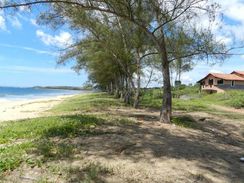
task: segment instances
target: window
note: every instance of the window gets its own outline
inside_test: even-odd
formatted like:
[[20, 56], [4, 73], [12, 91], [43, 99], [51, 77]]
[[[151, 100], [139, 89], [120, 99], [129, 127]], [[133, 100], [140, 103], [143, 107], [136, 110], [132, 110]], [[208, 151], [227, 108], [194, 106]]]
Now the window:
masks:
[[222, 79], [220, 80], [218, 80], [217, 83], [219, 85], [223, 85], [224, 84], [224, 80]]
[[235, 81], [231, 81], [231, 87], [235, 86]]
[[209, 80], [208, 84], [211, 85], [213, 85], [213, 79], [209, 79]]

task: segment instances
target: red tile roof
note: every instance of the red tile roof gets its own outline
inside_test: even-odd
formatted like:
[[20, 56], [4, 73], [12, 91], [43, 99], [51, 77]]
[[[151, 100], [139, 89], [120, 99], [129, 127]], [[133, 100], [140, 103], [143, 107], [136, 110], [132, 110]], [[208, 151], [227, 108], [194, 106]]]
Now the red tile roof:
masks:
[[214, 73], [210, 73], [202, 79], [197, 82], [200, 82], [205, 79], [209, 76], [211, 75], [216, 78], [226, 80], [240, 81], [244, 81], [244, 77], [239, 76], [235, 74], [228, 74]]
[[234, 73], [241, 75], [243, 75], [244, 77], [244, 71], [234, 71], [230, 74], [236, 74]]

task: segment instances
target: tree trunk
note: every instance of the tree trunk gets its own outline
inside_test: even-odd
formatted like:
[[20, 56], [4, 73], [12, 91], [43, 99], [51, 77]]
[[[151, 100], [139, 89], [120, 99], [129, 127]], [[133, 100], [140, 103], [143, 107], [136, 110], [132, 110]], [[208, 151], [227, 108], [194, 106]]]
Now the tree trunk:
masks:
[[110, 92], [109, 92], [112, 96], [113, 94], [113, 84], [114, 83], [110, 82]]
[[138, 108], [139, 107], [140, 97], [140, 86], [141, 78], [140, 63], [140, 56], [138, 51], [137, 56], [137, 66], [136, 64], [137, 68], [136, 72], [137, 74], [137, 84], [135, 93], [134, 102], [134, 108]]
[[125, 83], [124, 98], [124, 103], [129, 104], [130, 102], [130, 96], [129, 91], [130, 93], [129, 88], [129, 81], [127, 80], [129, 80], [127, 76], [125, 79]]
[[160, 122], [166, 123], [170, 123], [171, 122], [172, 108], [172, 97], [171, 90], [170, 75], [169, 64], [166, 47], [164, 39], [164, 33], [163, 35], [163, 40], [160, 46], [161, 48], [161, 55], [162, 65], [163, 83], [163, 92], [162, 107], [160, 113]]
[[119, 83], [117, 81], [115, 84], [115, 95], [114, 93], [115, 98], [119, 98], [120, 96]]

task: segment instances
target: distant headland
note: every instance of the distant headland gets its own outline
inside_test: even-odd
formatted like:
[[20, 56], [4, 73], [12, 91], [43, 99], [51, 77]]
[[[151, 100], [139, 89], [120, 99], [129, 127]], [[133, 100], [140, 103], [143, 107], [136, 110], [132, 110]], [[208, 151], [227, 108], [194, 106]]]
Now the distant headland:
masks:
[[39, 89], [50, 89], [65, 90], [89, 90], [89, 89], [82, 87], [67, 86], [35, 86], [32, 88]]

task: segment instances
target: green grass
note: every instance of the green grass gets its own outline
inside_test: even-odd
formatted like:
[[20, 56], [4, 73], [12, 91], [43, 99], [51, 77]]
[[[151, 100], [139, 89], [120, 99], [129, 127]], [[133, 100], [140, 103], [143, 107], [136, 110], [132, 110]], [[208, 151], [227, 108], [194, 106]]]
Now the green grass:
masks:
[[116, 106], [124, 106], [124, 104], [120, 101], [116, 99], [112, 96], [105, 93], [92, 93], [94, 94], [79, 95], [74, 97], [70, 99], [65, 100], [64, 102], [50, 110], [50, 111], [55, 113], [64, 112], [78, 112], [76, 111], [88, 112], [96, 110], [101, 110], [105, 109], [109, 107]]
[[[50, 137], [51, 136], [64, 136], [81, 134], [85, 133], [85, 130], [89, 129], [90, 126], [95, 126], [100, 124], [105, 121], [103, 119], [92, 116], [86, 115], [71, 115], [69, 116], [55, 116], [23, 120], [12, 122], [6, 122], [4, 125], [0, 126], [0, 144], [8, 143], [12, 141], [16, 141], [18, 139], [30, 139], [39, 137], [45, 134]], [[83, 131], [79, 130], [82, 129]]]
[[227, 92], [228, 93], [222, 95], [222, 98], [224, 98], [225, 104], [232, 107], [239, 108], [244, 108], [244, 91], [231, 91]]
[[[172, 89], [173, 96], [176, 96], [175, 94], [177, 92], [177, 97], [172, 98], [173, 110], [178, 110], [186, 112], [206, 112], [220, 117], [224, 117], [230, 119], [244, 119], [244, 115], [242, 114], [226, 112], [227, 111], [218, 110], [212, 106], [217, 105], [229, 107], [240, 108], [244, 108], [244, 91], [232, 90], [234, 91], [228, 91], [224, 93], [214, 94], [199, 93], [196, 87], [189, 87], [181, 89]], [[151, 89], [153, 90], [148, 90], [143, 93], [141, 105], [144, 107], [153, 108], [160, 110], [162, 103], [162, 93], [161, 89]], [[180, 95], [188, 96], [188, 99], [180, 99]], [[180, 92], [176, 91], [174, 90], [179, 90]]]
[[[44, 161], [66, 158], [70, 158], [77, 147], [75, 147], [71, 144], [64, 142], [55, 142], [51, 139], [59, 138], [60, 139], [66, 139], [85, 136], [95, 136], [110, 133], [96, 128], [103, 125], [113, 126], [114, 125], [128, 125], [134, 123], [132, 120], [121, 117], [114, 117], [107, 115], [84, 115], [80, 114], [92, 109], [95, 110], [105, 109], [111, 106], [122, 106], [123, 103], [104, 93], [99, 93], [97, 94], [92, 94], [76, 96], [65, 101], [56, 107], [51, 111], [55, 114], [61, 114], [67, 112], [72, 113], [62, 116], [54, 116], [8, 122], [0, 123], [0, 175], [7, 170], [12, 170], [19, 166], [20, 166], [23, 161], [31, 166], [39, 165]], [[37, 157], [41, 156], [41, 160], [29, 158], [29, 155], [34, 153]], [[73, 111], [78, 111], [78, 114], [72, 114]]]
[[[7, 170], [11, 170], [19, 166], [21, 162], [26, 161], [24, 156], [31, 148], [35, 148], [31, 152], [44, 157], [43, 161], [49, 158], [50, 159], [60, 159], [64, 157], [68, 158], [74, 148], [73, 146], [65, 143], [54, 143], [51, 138], [58, 137], [64, 139], [77, 137], [84, 136], [96, 136], [110, 133], [109, 132], [96, 130], [96, 126], [107, 125], [116, 125], [125, 124], [127, 125], [133, 123], [130, 119], [117, 118], [112, 118], [98, 117], [90, 115], [71, 115], [67, 116], [55, 116], [49, 117], [24, 120], [13, 122], [9, 122], [1, 127], [0, 134], [1, 145], [0, 150], [0, 173]], [[28, 143], [15, 144], [15, 141], [19, 139], [24, 140], [28, 140]]]
[[187, 86], [183, 85], [178, 87], [173, 87], [172, 90], [172, 94], [174, 98], [178, 98], [185, 95], [193, 97], [195, 97], [199, 95], [199, 87], [198, 85], [192, 86]]
[[[197, 93], [196, 87], [189, 87], [182, 89], [173, 89], [172, 93], [173, 97], [173, 109], [177, 110], [192, 111], [205, 111], [210, 109], [208, 106], [212, 104], [238, 108], [244, 108], [244, 91], [232, 90], [234, 91], [228, 91], [224, 93], [214, 94], [209, 94], [201, 93], [200, 95], [198, 91]], [[153, 90], [149, 90], [143, 93], [142, 100], [141, 104], [146, 107], [150, 107], [158, 109], [160, 109], [162, 101], [162, 91], [159, 89], [155, 89]], [[187, 99], [180, 99], [180, 96], [186, 96], [189, 98]]]
[[200, 128], [196, 121], [190, 116], [184, 115], [186, 116], [176, 116], [172, 118], [171, 122], [176, 125], [179, 126], [186, 128], [198, 129]]
[[33, 144], [30, 142], [26, 143], [11, 146], [3, 147], [0, 148], [0, 176], [1, 174], [1, 173], [7, 170], [12, 170], [19, 166], [25, 159], [24, 155], [25, 155], [27, 150], [33, 147]]
[[[99, 130], [99, 128], [106, 125], [110, 126], [123, 125], [130, 125], [134, 123], [134, 121], [124, 117], [107, 114], [90, 114], [83, 115], [87, 112], [100, 111], [105, 110], [110, 107], [125, 106], [122, 102], [104, 93], [95, 93], [97, 94], [92, 94], [76, 96], [66, 100], [62, 103], [49, 111], [57, 116], [44, 117], [32, 119], [0, 123], [0, 175], [8, 170], [12, 170], [20, 166], [23, 162], [30, 166], [41, 166], [43, 162], [52, 160], [71, 159], [75, 153], [80, 148], [73, 145], [66, 139], [72, 139], [76, 137], [95, 136], [113, 133], [105, 130]], [[196, 95], [188, 100], [184, 100], [177, 97], [173, 99], [173, 106], [174, 110], [193, 111], [203, 111], [220, 116], [227, 117], [233, 119], [243, 119], [244, 116], [231, 113], [227, 113], [223, 111], [214, 110], [208, 106], [214, 104], [230, 106], [241, 106], [242, 104], [243, 93], [239, 91], [232, 91], [224, 94], [204, 95]], [[159, 109], [161, 106], [162, 95], [160, 90], [149, 90], [144, 93], [143, 98], [142, 105], [146, 107], [151, 107]], [[173, 116], [172, 123], [187, 128], [200, 129], [196, 122], [190, 116], [179, 116], [174, 118]], [[92, 171], [85, 176], [91, 177], [87, 180], [96, 180], [96, 176], [92, 176], [94, 171], [94, 175], [101, 171], [90, 167]], [[67, 114], [61, 116], [58, 114]], [[184, 92], [188, 92], [185, 88]], [[58, 137], [59, 141], [55, 141]], [[33, 153], [35, 156], [32, 158]]]
[[[59, 137], [64, 138], [80, 136], [91, 135], [95, 135], [99, 134], [92, 129], [98, 125], [101, 125], [104, 121], [104, 119], [98, 118], [92, 116], [84, 115], [75, 115], [71, 116], [59, 116], [53, 117], [39, 118], [14, 122], [9, 122], [1, 127], [0, 134], [0, 140], [1, 144], [0, 153], [0, 173], [7, 170], [11, 170], [17, 167], [24, 161], [26, 157], [24, 155], [32, 148], [36, 148], [44, 157], [57, 158], [69, 155], [72, 147], [67, 147], [61, 144], [57, 144], [51, 143], [50, 138], [55, 137]], [[14, 144], [17, 139], [28, 140], [30, 141], [28, 143]], [[51, 152], [57, 152], [53, 154]]]

